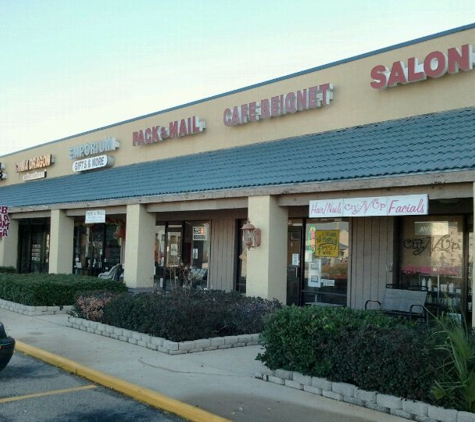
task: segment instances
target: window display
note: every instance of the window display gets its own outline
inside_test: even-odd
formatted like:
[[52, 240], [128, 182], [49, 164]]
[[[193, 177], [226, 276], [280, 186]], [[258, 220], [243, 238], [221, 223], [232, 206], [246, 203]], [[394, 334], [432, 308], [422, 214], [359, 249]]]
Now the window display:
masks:
[[308, 220], [306, 224], [304, 289], [304, 303], [328, 304], [345, 306], [347, 302], [348, 266], [349, 250], [349, 221], [340, 220], [328, 221]]

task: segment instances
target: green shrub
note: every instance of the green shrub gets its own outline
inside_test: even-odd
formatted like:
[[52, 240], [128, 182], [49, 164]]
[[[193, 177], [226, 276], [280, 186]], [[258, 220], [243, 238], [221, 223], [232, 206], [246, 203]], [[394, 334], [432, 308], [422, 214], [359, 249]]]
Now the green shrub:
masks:
[[89, 277], [66, 274], [0, 274], [0, 298], [10, 301], [30, 306], [57, 306], [72, 305], [75, 303], [78, 293], [88, 291], [101, 291], [106, 290], [112, 292], [123, 292], [128, 290], [125, 284], [110, 280], [104, 280], [93, 277]]
[[307, 307], [290, 306], [269, 315], [265, 321], [265, 327], [261, 335], [265, 342], [265, 352], [258, 355], [258, 359], [265, 363], [270, 369], [284, 369], [314, 376], [324, 377], [329, 375], [333, 363], [330, 358], [331, 350], [339, 337], [343, 326], [350, 332], [359, 328], [367, 326], [391, 327], [400, 324], [398, 320], [389, 317], [380, 312], [370, 311], [356, 311], [349, 308], [311, 306]]
[[15, 267], [11, 266], [0, 266], [0, 273], [15, 273], [17, 272]]
[[263, 328], [263, 316], [281, 305], [276, 301], [268, 301], [263, 299], [243, 297], [237, 292], [228, 293], [221, 291], [212, 291], [179, 289], [167, 294], [146, 293], [133, 296], [129, 294], [114, 298], [104, 309], [103, 323], [177, 341], [189, 341], [202, 338], [260, 332]]
[[440, 404], [452, 407], [456, 409], [471, 412], [475, 412], [475, 332], [473, 328], [468, 326], [465, 320], [461, 321], [450, 315], [443, 315], [436, 319], [436, 328], [440, 339], [437, 349], [444, 357], [444, 360], [437, 370], [437, 378], [432, 388], [432, 392]]
[[333, 339], [326, 351], [325, 357], [330, 363], [331, 368], [328, 378], [334, 381], [351, 383], [367, 391], [373, 391], [416, 400], [433, 401], [430, 391], [436, 375], [436, 369], [440, 361], [440, 355], [436, 354], [433, 348], [433, 337], [430, 329], [426, 326], [401, 324], [393, 327], [362, 326], [354, 330], [348, 330], [343, 327], [339, 335]]

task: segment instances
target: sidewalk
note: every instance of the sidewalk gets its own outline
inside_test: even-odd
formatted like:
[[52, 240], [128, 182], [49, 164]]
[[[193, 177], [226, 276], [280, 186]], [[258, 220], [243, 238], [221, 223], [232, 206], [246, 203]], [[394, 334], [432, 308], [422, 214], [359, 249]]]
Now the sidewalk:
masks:
[[260, 345], [172, 356], [138, 346], [67, 327], [67, 315], [56, 315], [31, 317], [0, 309], [0, 321], [4, 324], [8, 335], [22, 342], [76, 362], [89, 368], [154, 391], [176, 400], [199, 408], [232, 421], [273, 422], [297, 420], [301, 422], [309, 421], [354, 422], [364, 421], [387, 422], [406, 421], [404, 419], [315, 395], [302, 391], [256, 379], [253, 375], [261, 370], [263, 364], [254, 359], [261, 349]]

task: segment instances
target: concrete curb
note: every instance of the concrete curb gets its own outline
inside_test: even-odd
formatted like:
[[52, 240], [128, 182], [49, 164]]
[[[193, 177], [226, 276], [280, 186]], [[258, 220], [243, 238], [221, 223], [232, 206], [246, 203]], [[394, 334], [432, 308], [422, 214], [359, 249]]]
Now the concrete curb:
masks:
[[324, 378], [306, 376], [296, 372], [277, 369], [273, 370], [266, 368], [265, 372], [255, 374], [256, 378], [269, 382], [304, 391], [320, 396], [347, 403], [410, 420], [433, 422], [475, 422], [475, 413], [447, 409], [422, 402], [393, 396], [372, 391], [365, 391], [352, 384], [328, 381]]
[[79, 364], [73, 361], [29, 345], [20, 341], [16, 341], [16, 350], [53, 365], [74, 374], [90, 380], [96, 383], [128, 396], [138, 401], [145, 403], [158, 409], [163, 410], [176, 415], [190, 421], [199, 422], [231, 422], [231, 421], [198, 408], [168, 397], [149, 389], [141, 387]]
[[31, 306], [9, 301], [0, 298], [0, 308], [29, 316], [41, 316], [45, 315], [66, 314], [73, 309], [73, 305], [55, 306]]
[[217, 337], [206, 339], [199, 339], [192, 341], [176, 342], [165, 339], [167, 338], [156, 337], [138, 332], [72, 316], [68, 316], [68, 327], [115, 339], [121, 341], [147, 348], [171, 355], [176, 355], [214, 350], [231, 348], [252, 346], [261, 344], [259, 333], [253, 334], [243, 334], [231, 336]]

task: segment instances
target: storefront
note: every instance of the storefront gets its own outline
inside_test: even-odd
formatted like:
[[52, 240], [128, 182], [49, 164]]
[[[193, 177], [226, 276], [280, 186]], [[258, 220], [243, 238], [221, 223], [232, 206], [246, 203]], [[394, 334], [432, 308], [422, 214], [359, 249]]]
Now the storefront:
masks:
[[475, 24], [409, 42], [95, 130], [1, 157], [0, 210], [7, 210], [0, 221], [0, 265], [12, 265], [22, 272], [76, 273], [97, 276], [118, 268], [116, 277], [135, 289], [160, 288], [166, 290], [183, 286], [238, 291], [246, 295], [275, 298], [287, 304], [364, 307], [366, 300], [381, 300], [387, 288], [416, 289], [427, 292], [427, 305], [434, 313], [445, 309], [472, 318], [473, 262], [473, 207], [475, 184], [475, 71]]

